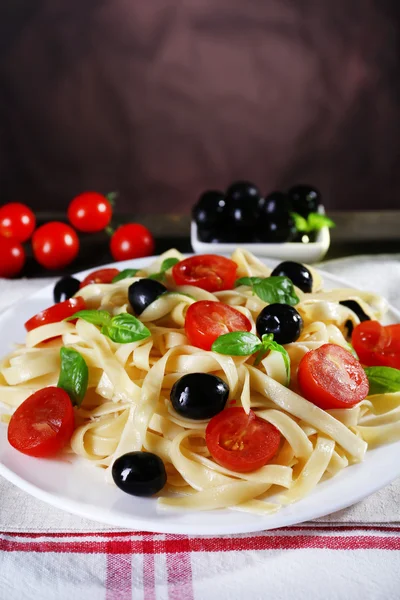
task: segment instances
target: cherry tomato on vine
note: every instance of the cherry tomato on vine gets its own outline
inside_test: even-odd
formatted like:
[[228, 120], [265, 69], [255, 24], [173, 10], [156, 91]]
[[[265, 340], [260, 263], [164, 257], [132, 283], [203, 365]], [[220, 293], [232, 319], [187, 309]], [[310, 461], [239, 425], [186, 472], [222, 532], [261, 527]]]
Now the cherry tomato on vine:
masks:
[[298, 370], [298, 381], [300, 388], [306, 399], [323, 409], [350, 408], [364, 399], [368, 395], [369, 385], [367, 377], [360, 362], [347, 350], [337, 344], [325, 344], [320, 347], [305, 354], [300, 362]]
[[24, 324], [27, 331], [30, 331], [43, 325], [59, 322], [71, 316], [77, 312], [85, 309], [86, 305], [84, 299], [78, 296], [64, 301], [54, 305], [38, 313], [32, 317]]
[[355, 327], [352, 334], [352, 342], [362, 364], [369, 366], [385, 366], [400, 369], [400, 324], [384, 326], [377, 321], [364, 321]]
[[88, 285], [95, 283], [107, 284], [112, 282], [112, 280], [121, 272], [117, 269], [113, 268], [105, 268], [94, 271], [86, 276], [80, 285], [80, 289]]
[[233, 288], [236, 277], [237, 266], [235, 262], [222, 256], [212, 255], [198, 255], [186, 259], [173, 266], [172, 273], [173, 277], [177, 285], [194, 285], [210, 292], [231, 289]]
[[248, 415], [242, 407], [231, 407], [222, 411], [211, 419], [206, 428], [206, 445], [214, 460], [223, 467], [241, 473], [250, 472], [260, 468], [268, 463], [278, 451], [281, 437], [280, 432], [270, 423], [260, 418], [251, 410]]
[[38, 457], [49, 457], [55, 455], [66, 446], [70, 439], [74, 430], [74, 413], [71, 401], [66, 391], [57, 387], [47, 387], [36, 392], [26, 399], [16, 410], [12, 416], [8, 428], [8, 441], [17, 450], [28, 455]]
[[24, 249], [18, 241], [14, 239], [0, 236], [0, 277], [9, 278], [19, 274], [25, 263], [25, 259], [26, 257]]
[[72, 262], [77, 257], [79, 250], [79, 239], [74, 229], [67, 224], [61, 222], [53, 221], [45, 224], [39, 227], [33, 234], [32, 242], [33, 254], [38, 263], [48, 269], [62, 269]]
[[34, 214], [29, 207], [22, 203], [13, 202], [3, 205], [0, 209], [0, 235], [5, 237], [12, 238], [22, 243], [27, 241], [31, 237], [36, 225], [36, 219]]
[[119, 227], [112, 236], [110, 242], [110, 249], [114, 260], [119, 261], [153, 255], [155, 246], [154, 239], [150, 231], [142, 225], [137, 223], [130, 223]]
[[97, 192], [88, 191], [76, 196], [69, 205], [68, 210], [68, 218], [71, 224], [79, 231], [89, 233], [97, 232], [101, 231], [107, 227], [111, 220], [113, 211], [112, 206], [108, 199], [103, 195]]
[[190, 305], [186, 313], [185, 322], [185, 331], [190, 344], [205, 350], [211, 350], [212, 343], [221, 335], [236, 331], [251, 331], [251, 323], [248, 318], [232, 306], [219, 302], [205, 300], [196, 302]]

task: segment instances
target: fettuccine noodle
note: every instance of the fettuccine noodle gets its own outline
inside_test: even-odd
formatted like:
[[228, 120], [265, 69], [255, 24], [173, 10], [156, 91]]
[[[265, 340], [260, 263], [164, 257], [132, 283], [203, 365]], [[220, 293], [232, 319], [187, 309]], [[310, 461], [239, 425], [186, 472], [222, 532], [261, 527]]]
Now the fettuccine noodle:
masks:
[[[249, 318], [255, 333], [255, 318], [266, 305], [247, 285], [213, 294], [193, 286], [176, 286], [168, 270], [165, 283], [171, 293], [158, 297], [139, 317], [151, 331], [151, 337], [141, 341], [124, 344], [116, 343], [101, 333], [98, 327], [79, 318], [75, 324], [65, 321], [38, 327], [27, 334], [25, 344], [18, 347], [0, 363], [0, 398], [5, 408], [3, 421], [30, 395], [41, 388], [57, 384], [60, 366], [60, 347], [65, 346], [78, 351], [87, 363], [89, 370], [89, 386], [82, 405], [76, 409], [76, 427], [67, 451], [104, 470], [107, 481], [112, 482], [111, 469], [114, 460], [125, 453], [143, 449], [157, 454], [165, 463], [168, 477], [166, 486], [157, 499], [159, 506], [165, 508], [207, 510], [226, 507], [262, 514], [271, 513], [310, 494], [320, 481], [336, 475], [349, 465], [362, 461], [368, 447], [400, 439], [400, 394], [394, 393], [369, 397], [353, 408], [324, 411], [301, 396], [297, 384], [297, 368], [304, 354], [327, 343], [333, 343], [348, 348], [345, 327], [349, 320], [356, 326], [359, 322], [358, 316], [338, 301], [352, 299], [357, 301], [367, 315], [376, 320], [383, 318], [387, 304], [376, 294], [351, 289], [323, 290], [321, 276], [310, 267], [313, 277], [313, 291], [307, 294], [296, 288], [300, 302], [296, 307], [303, 320], [304, 327], [298, 340], [285, 346], [291, 362], [291, 380], [286, 382], [286, 368], [280, 352], [271, 352], [255, 367], [253, 357], [233, 357], [202, 350], [189, 344], [184, 327], [187, 308], [198, 300], [221, 301], [235, 307]], [[196, 372], [211, 373], [220, 377], [228, 384], [230, 392], [229, 402], [234, 401], [247, 412], [251, 409], [278, 429], [282, 438], [280, 449], [269, 464], [251, 473], [236, 473], [218, 465], [211, 457], [205, 442], [206, 421], [196, 421], [183, 418], [173, 410], [169, 397], [172, 386], [182, 375]], [[176, 250], [170, 250], [136, 275], [113, 284], [90, 284], [79, 291], [88, 308], [108, 311], [113, 315], [131, 311], [128, 299], [128, 288], [135, 281], [158, 271], [165, 258], [183, 258]], [[249, 252], [238, 249], [232, 257], [238, 266], [237, 277], [268, 277], [272, 271]]]

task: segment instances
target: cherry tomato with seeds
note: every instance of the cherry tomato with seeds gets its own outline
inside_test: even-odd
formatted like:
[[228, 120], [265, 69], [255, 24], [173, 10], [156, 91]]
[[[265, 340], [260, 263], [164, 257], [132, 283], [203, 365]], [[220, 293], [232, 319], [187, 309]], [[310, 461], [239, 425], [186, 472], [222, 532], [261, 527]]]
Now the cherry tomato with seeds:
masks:
[[177, 285], [193, 285], [210, 292], [232, 289], [236, 280], [237, 264], [233, 261], [224, 257], [215, 255], [197, 255], [186, 259], [173, 266], [172, 273], [173, 277]]
[[79, 250], [79, 240], [75, 230], [67, 224], [61, 222], [53, 221], [40, 226], [33, 234], [32, 243], [33, 253], [35, 258], [39, 264], [48, 269], [62, 269], [72, 262], [77, 257]]
[[112, 236], [110, 242], [110, 250], [114, 260], [119, 261], [149, 256], [154, 253], [155, 244], [154, 239], [150, 231], [145, 227], [138, 223], [129, 223], [118, 228]]
[[270, 423], [260, 418], [251, 410], [248, 415], [242, 407], [232, 407], [222, 411], [211, 419], [206, 428], [206, 445], [214, 460], [222, 466], [233, 471], [244, 473], [256, 470], [267, 464], [276, 454], [279, 448], [281, 437], [280, 432]]
[[212, 343], [221, 335], [236, 331], [251, 331], [251, 323], [245, 315], [233, 307], [220, 302], [210, 301], [198, 301], [189, 306], [186, 313], [185, 322], [185, 332], [190, 344], [205, 350], [211, 350]]
[[66, 391], [61, 388], [52, 386], [37, 391], [24, 401], [16, 410], [12, 416], [8, 428], [8, 441], [15, 449], [30, 456], [39, 457], [51, 457], [60, 452], [68, 443], [74, 430], [74, 410], [70, 399]]
[[9, 278], [18, 275], [24, 266], [26, 257], [24, 248], [22, 246], [17, 240], [10, 238], [0, 236], [0, 254], [1, 258], [0, 263], [0, 277]]
[[13, 238], [21, 243], [26, 242], [31, 237], [36, 225], [36, 219], [34, 214], [28, 206], [22, 203], [12, 202], [13, 203], [8, 203], [0, 207], [0, 235], [9, 238]]
[[113, 211], [112, 206], [108, 199], [103, 195], [97, 192], [88, 191], [76, 196], [69, 205], [68, 210], [68, 218], [71, 224], [79, 231], [88, 233], [92, 233], [101, 231], [107, 227], [111, 220]]
[[121, 272], [117, 269], [113, 268], [103, 268], [105, 269], [100, 269], [93, 272], [87, 275], [81, 283], [79, 288], [82, 288], [88, 285], [96, 283], [99, 284], [105, 284], [112, 283], [112, 280]]
[[78, 296], [56, 304], [40, 312], [31, 318], [25, 323], [25, 327], [28, 332], [43, 325], [59, 322], [73, 315], [77, 312], [85, 309], [86, 305], [84, 299]]
[[400, 369], [400, 324], [384, 326], [377, 321], [364, 321], [355, 327], [352, 334], [352, 344], [359, 357], [361, 363], [367, 366], [385, 366]]
[[334, 344], [325, 344], [320, 347], [305, 354], [300, 362], [298, 370], [298, 383], [305, 398], [319, 407], [325, 410], [341, 408], [350, 408], [365, 399], [369, 391], [369, 385], [367, 377], [361, 364], [351, 353], [341, 346]]

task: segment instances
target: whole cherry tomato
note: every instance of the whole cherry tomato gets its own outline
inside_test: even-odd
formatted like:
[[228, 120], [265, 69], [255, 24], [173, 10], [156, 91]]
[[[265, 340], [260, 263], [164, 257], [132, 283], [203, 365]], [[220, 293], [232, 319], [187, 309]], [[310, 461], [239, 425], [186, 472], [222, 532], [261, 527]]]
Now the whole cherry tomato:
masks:
[[142, 225], [137, 223], [130, 223], [119, 227], [111, 237], [110, 248], [114, 260], [119, 261], [153, 255], [155, 246], [154, 239], [150, 231]]
[[72, 404], [68, 394], [64, 389], [56, 387], [48, 387], [37, 391], [25, 400], [16, 410], [12, 416], [8, 428], [8, 441], [17, 450], [30, 456], [41, 457], [49, 457], [55, 455], [66, 446], [70, 439], [74, 430], [74, 413]]
[[113, 268], [103, 268], [105, 269], [100, 269], [92, 272], [87, 275], [80, 284], [80, 289], [88, 285], [96, 283], [105, 284], [112, 283], [112, 280], [121, 272], [117, 269]]
[[97, 192], [88, 191], [76, 196], [69, 205], [68, 210], [68, 218], [71, 223], [78, 231], [85, 232], [96, 232], [101, 231], [110, 224], [112, 216], [112, 207], [108, 199], [103, 195]]
[[300, 388], [306, 399], [323, 409], [350, 408], [364, 399], [368, 395], [369, 385], [367, 377], [360, 363], [349, 351], [338, 345], [329, 343], [308, 352], [301, 359], [298, 370], [298, 381]]
[[235, 308], [221, 302], [209, 301], [205, 300], [196, 302], [190, 305], [186, 313], [185, 322], [185, 331], [190, 344], [205, 350], [210, 350], [213, 343], [219, 336], [228, 333], [238, 331], [251, 331], [251, 323], [248, 318]]
[[383, 326], [377, 321], [363, 321], [354, 328], [352, 335], [352, 342], [362, 364], [369, 366], [385, 366], [400, 369], [400, 324]]
[[175, 265], [172, 270], [173, 277], [177, 285], [191, 285], [199, 287], [210, 292], [232, 289], [236, 278], [237, 266], [235, 262], [227, 258], [216, 255], [197, 255], [181, 261]]
[[33, 253], [36, 260], [43, 266], [48, 269], [61, 269], [68, 265], [77, 257], [79, 250], [79, 239], [74, 229], [65, 223], [55, 221], [44, 224], [35, 231], [32, 240]]
[[251, 410], [248, 415], [242, 407], [231, 407], [222, 411], [212, 418], [206, 427], [206, 444], [212, 456], [217, 463], [226, 468], [238, 472], [250, 472], [260, 468], [268, 463], [278, 451], [281, 437], [280, 432], [270, 423], [260, 418]]
[[24, 204], [16, 202], [3, 205], [0, 209], [0, 235], [14, 239], [22, 243], [27, 241], [31, 237], [36, 225], [36, 221], [34, 213]]
[[9, 278], [19, 274], [23, 267], [25, 262], [25, 258], [26, 258], [24, 249], [18, 241], [14, 239], [0, 236], [0, 277]]

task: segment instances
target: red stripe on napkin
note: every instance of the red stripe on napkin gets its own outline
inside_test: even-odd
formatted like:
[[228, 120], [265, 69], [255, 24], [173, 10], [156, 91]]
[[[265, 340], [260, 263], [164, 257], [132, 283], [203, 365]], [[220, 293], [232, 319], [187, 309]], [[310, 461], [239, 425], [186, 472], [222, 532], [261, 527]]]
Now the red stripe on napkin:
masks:
[[275, 535], [262, 536], [256, 535], [251, 537], [229, 538], [189, 538], [183, 535], [181, 539], [127, 540], [118, 540], [106, 541], [101, 539], [94, 541], [39, 541], [21, 542], [17, 540], [0, 539], [0, 550], [7, 552], [30, 552], [79, 553], [84, 554], [99, 553], [121, 555], [132, 554], [185, 554], [189, 552], [227, 552], [231, 551], [268, 550], [322, 549], [337, 550], [400, 550], [400, 536], [392, 536], [366, 535], [362, 536], [314, 535], [295, 535], [291, 536]]

